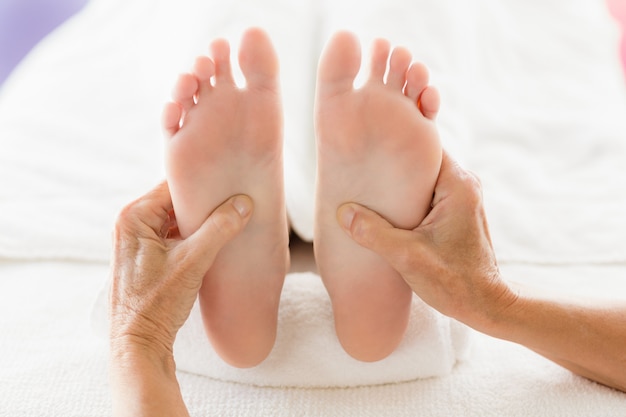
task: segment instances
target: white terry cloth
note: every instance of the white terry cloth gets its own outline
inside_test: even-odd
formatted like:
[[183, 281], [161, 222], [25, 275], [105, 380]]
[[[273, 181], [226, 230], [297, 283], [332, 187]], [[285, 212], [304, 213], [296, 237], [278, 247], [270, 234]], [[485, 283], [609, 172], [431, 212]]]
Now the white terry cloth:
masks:
[[[547, 416], [578, 417], [623, 417], [626, 409], [626, 394], [602, 386], [575, 375], [531, 351], [514, 344], [475, 334], [468, 360], [457, 365], [449, 375], [394, 384], [347, 388], [309, 389], [268, 388], [221, 381], [180, 371], [177, 375], [184, 400], [192, 416], [249, 417], [352, 417], [361, 416], [406, 417], [424, 416], [437, 417], [543, 417]], [[0, 275], [0, 415], [14, 417], [62, 416], [67, 417], [106, 417], [112, 415], [106, 345], [90, 331], [88, 316], [96, 293], [108, 274], [108, 265], [100, 263], [72, 262], [0, 262]], [[522, 265], [514, 267], [502, 265], [503, 275], [526, 282], [531, 277], [535, 284], [572, 290], [582, 294], [609, 297], [626, 294], [626, 266], [547, 267]]]
[[[312, 273], [291, 273], [286, 278], [280, 304], [276, 344], [268, 358], [258, 366], [248, 369], [237, 369], [222, 361], [212, 348], [205, 334], [199, 307], [197, 302], [187, 322], [179, 332], [174, 348], [177, 369], [219, 380], [243, 383], [258, 386], [287, 387], [349, 387], [393, 383], [448, 375], [458, 361], [466, 360], [470, 351], [471, 332], [467, 327], [433, 310], [418, 298], [414, 296], [409, 326], [399, 347], [389, 356], [381, 361], [370, 363], [361, 362], [350, 357], [342, 348], [335, 334], [330, 300], [319, 276]], [[106, 292], [102, 291], [94, 308], [93, 321], [100, 334], [106, 335]]]

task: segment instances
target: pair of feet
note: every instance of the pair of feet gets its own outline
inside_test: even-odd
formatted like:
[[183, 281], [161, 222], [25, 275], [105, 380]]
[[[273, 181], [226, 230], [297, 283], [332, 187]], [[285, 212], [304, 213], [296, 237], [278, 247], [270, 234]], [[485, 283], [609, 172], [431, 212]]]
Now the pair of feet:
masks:
[[[401, 47], [390, 51], [389, 42], [380, 39], [373, 46], [369, 79], [360, 90], [352, 87], [361, 63], [360, 46], [354, 35], [340, 31], [329, 42], [319, 64], [315, 116], [317, 143], [317, 163], [315, 252], [318, 268], [332, 301], [337, 336], [345, 350], [356, 359], [370, 362], [384, 358], [397, 347], [407, 326], [412, 293], [401, 277], [382, 259], [352, 242], [339, 226], [336, 216], [339, 205], [355, 201], [379, 212], [398, 227], [415, 228], [428, 212], [441, 161], [441, 149], [434, 121], [440, 103], [437, 91], [428, 86], [428, 72], [422, 64], [412, 63], [411, 53]], [[269, 354], [275, 341], [278, 306], [284, 278], [289, 266], [288, 227], [283, 185], [282, 120], [278, 58], [268, 36], [260, 29], [249, 29], [242, 38], [238, 61], [247, 85], [238, 89], [232, 76], [229, 45], [223, 39], [211, 43], [211, 57], [198, 56], [192, 73], [181, 75], [173, 91], [173, 101], [164, 108], [163, 125], [168, 141], [166, 156], [167, 174], [181, 236], [192, 234], [217, 206], [234, 194], [248, 194], [255, 203], [254, 213], [245, 230], [222, 250], [205, 277], [199, 296], [206, 333], [220, 356], [233, 366], [248, 367], [258, 364]]]

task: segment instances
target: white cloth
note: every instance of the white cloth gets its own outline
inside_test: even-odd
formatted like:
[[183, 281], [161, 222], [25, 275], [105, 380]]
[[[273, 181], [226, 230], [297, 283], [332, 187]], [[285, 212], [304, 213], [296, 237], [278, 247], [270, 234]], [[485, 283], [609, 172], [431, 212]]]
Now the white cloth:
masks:
[[[39, 44], [14, 72], [3, 87], [0, 97], [0, 178], [5, 179], [0, 200], [1, 224], [6, 232], [0, 238], [0, 258], [32, 257], [107, 260], [109, 256], [109, 240], [115, 216], [123, 205], [141, 195], [164, 177], [162, 134], [160, 127], [160, 114], [178, 74], [190, 70], [196, 55], [208, 52], [208, 43], [217, 36], [231, 40], [234, 60], [241, 35], [246, 26], [258, 25], [268, 30], [281, 57], [282, 87], [284, 94], [286, 180], [298, 179], [287, 188], [309, 187], [286, 196], [293, 227], [299, 230], [312, 230], [314, 158], [301, 163], [311, 144], [311, 116], [315, 57], [312, 51], [316, 21], [315, 2], [264, 1], [242, 0], [235, 2], [201, 1], [93, 0], [82, 11]], [[236, 72], [237, 82], [243, 78]]]
[[[226, 382], [185, 372], [177, 373], [185, 402], [192, 416], [253, 417], [288, 417], [296, 415], [315, 417], [351, 417], [368, 415], [402, 417], [422, 415], [434, 417], [533, 417], [556, 416], [579, 417], [622, 417], [626, 408], [626, 395], [576, 376], [532, 352], [516, 345], [480, 335], [474, 335], [472, 349], [467, 360], [458, 365], [446, 377], [421, 379], [403, 383], [347, 388], [303, 389], [265, 388], [244, 384]], [[92, 307], [93, 297], [108, 275], [108, 266], [103, 263], [69, 262], [1, 262], [0, 270], [0, 415], [14, 417], [64, 416], [69, 417], [106, 417], [111, 415], [110, 390], [108, 383], [106, 345], [91, 332], [88, 317]], [[524, 282], [531, 277], [539, 284], [559, 288], [565, 287], [580, 293], [607, 296], [626, 293], [626, 267], [516, 266], [502, 265], [504, 276]]]
[[501, 260], [555, 264], [582, 263], [626, 262], [626, 216], [626, 106], [624, 75], [619, 60], [619, 33], [605, 6], [605, 1], [517, 1], [504, 3], [492, 0], [483, 0], [476, 16], [474, 101], [467, 111], [473, 121], [471, 167], [483, 180], [486, 207], [496, 251]]
[[[279, 312], [277, 340], [269, 357], [258, 366], [248, 369], [238, 369], [224, 363], [214, 351], [205, 335], [199, 308], [196, 303], [189, 319], [178, 334], [174, 350], [178, 369], [220, 380], [238, 382], [258, 386], [289, 387], [346, 387], [382, 384], [448, 375], [458, 361], [468, 358], [470, 344], [470, 332], [465, 326], [436, 312], [416, 297], [413, 301], [410, 324], [400, 345], [390, 356], [378, 362], [368, 363], [357, 361], [344, 352], [335, 334], [330, 301], [319, 276], [312, 273], [288, 274], [285, 282]], [[107, 335], [105, 331], [106, 292], [102, 292], [94, 309], [94, 324], [101, 334]]]
[[487, 0], [468, 2], [410, 2], [403, 1], [326, 4], [299, 2], [297, 6], [277, 0], [220, 4], [190, 0], [171, 2], [93, 0], [78, 16], [39, 45], [6, 83], [0, 96], [0, 178], [4, 179], [0, 201], [0, 258], [23, 258], [108, 260], [110, 231], [119, 208], [145, 192], [164, 176], [159, 115], [177, 73], [189, 69], [193, 56], [206, 50], [206, 44], [215, 36], [227, 36], [236, 43], [243, 27], [255, 23], [269, 28], [281, 56], [286, 117], [285, 170], [288, 210], [294, 227], [306, 240], [312, 237], [313, 189], [315, 168], [311, 112], [317, 54], [330, 31], [344, 26], [364, 37], [365, 50], [372, 36], [387, 36], [415, 51], [416, 58], [431, 64], [433, 82], [441, 86], [443, 102], [439, 121], [445, 146], [481, 176], [494, 243], [501, 260], [548, 263], [626, 261], [621, 237], [625, 235], [626, 187], [626, 109], [623, 77], [618, 60], [618, 33], [601, 0], [496, 2]]

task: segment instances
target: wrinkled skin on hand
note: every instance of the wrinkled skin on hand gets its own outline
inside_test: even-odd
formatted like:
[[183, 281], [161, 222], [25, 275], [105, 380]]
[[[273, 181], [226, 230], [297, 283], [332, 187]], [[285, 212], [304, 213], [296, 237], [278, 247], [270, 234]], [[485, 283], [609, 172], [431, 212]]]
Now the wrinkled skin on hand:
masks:
[[188, 317], [195, 301], [203, 279], [220, 249], [243, 229], [251, 215], [252, 203], [247, 196], [234, 196], [215, 210], [195, 233], [183, 240], [179, 234], [168, 188], [165, 181], [149, 193], [125, 207], [119, 215], [114, 232], [114, 249], [111, 270], [111, 283], [109, 305], [111, 343], [142, 345], [147, 348], [171, 352], [176, 334]]

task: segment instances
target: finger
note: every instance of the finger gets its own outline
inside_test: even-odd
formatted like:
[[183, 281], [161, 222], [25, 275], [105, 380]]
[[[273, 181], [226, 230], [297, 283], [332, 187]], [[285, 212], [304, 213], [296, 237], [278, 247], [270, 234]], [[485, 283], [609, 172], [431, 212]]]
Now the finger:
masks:
[[170, 210], [168, 213], [168, 217], [166, 222], [162, 226], [159, 235], [160, 236], [165, 239], [171, 239], [180, 240], [180, 234], [174, 210]]
[[437, 205], [441, 200], [454, 193], [457, 186], [465, 181], [469, 177], [473, 175], [463, 169], [457, 161], [452, 158], [448, 152], [444, 149], [442, 153], [442, 161], [439, 176], [435, 188], [435, 194], [433, 200], [433, 206]]
[[420, 233], [396, 228], [381, 216], [375, 212], [356, 204], [349, 203], [340, 207], [337, 213], [338, 220], [344, 231], [358, 244], [379, 254], [395, 269], [402, 274], [407, 271], [408, 265], [412, 264], [412, 258], [418, 255], [419, 249], [424, 243]]
[[253, 207], [253, 201], [247, 196], [243, 195], [239, 195], [230, 198], [211, 213], [211, 214], [198, 230], [186, 239], [183, 245], [183, 251], [189, 251], [192, 256], [197, 257], [198, 267], [204, 270], [208, 270], [213, 262], [215, 257], [222, 247], [236, 236], [242, 231], [252, 215]]
[[158, 236], [162, 229], [164, 224], [168, 222], [169, 217], [169, 213], [172, 209], [172, 203], [167, 182], [163, 181], [153, 189], [143, 196], [132, 202], [122, 209], [118, 216], [117, 223], [118, 228], [124, 226], [131, 227], [134, 232], [149, 231], [144, 227], [147, 226]]

